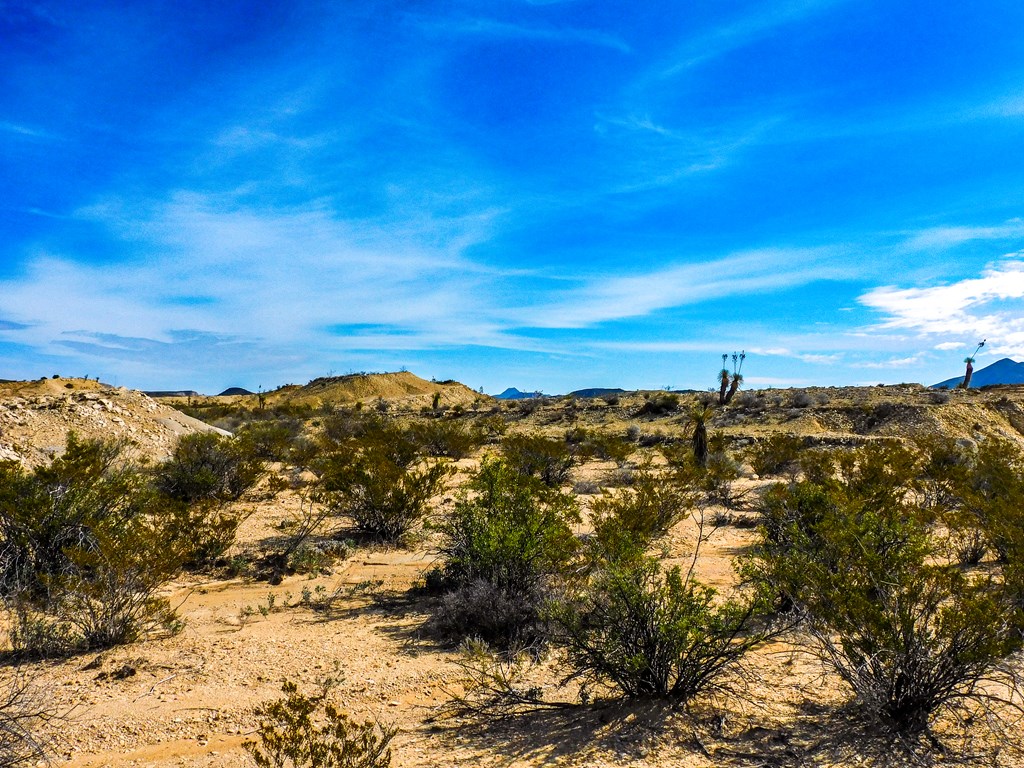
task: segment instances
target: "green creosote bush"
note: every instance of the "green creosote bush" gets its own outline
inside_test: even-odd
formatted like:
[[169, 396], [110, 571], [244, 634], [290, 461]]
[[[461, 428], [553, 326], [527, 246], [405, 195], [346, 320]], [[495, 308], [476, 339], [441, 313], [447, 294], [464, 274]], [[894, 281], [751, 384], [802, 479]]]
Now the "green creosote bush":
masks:
[[756, 442], [747, 452], [747, 457], [754, 471], [761, 477], [776, 475], [785, 470], [795, 467], [799, 455], [804, 446], [802, 438], [784, 432], [776, 432]]
[[302, 432], [302, 423], [295, 419], [279, 419], [275, 420], [257, 421], [248, 423], [238, 429], [235, 435], [240, 445], [240, 453], [262, 460], [282, 462], [289, 461], [292, 449]]
[[357, 723], [341, 712], [328, 698], [331, 685], [325, 684], [319, 693], [311, 696], [300, 693], [295, 682], [287, 681], [282, 685], [283, 697], [256, 708], [255, 713], [260, 721], [256, 731], [258, 741], [248, 741], [243, 744], [258, 768], [388, 768], [392, 760], [390, 744], [397, 732], [396, 728], [371, 722]]
[[571, 469], [577, 461], [569, 446], [564, 441], [533, 434], [506, 435], [501, 444], [503, 457], [508, 466], [522, 476], [539, 478], [548, 487], [558, 487], [569, 481]]
[[581, 519], [574, 498], [520, 474], [502, 460], [487, 457], [456, 503], [454, 508], [437, 526], [442, 539], [438, 548], [441, 564], [427, 575], [427, 584], [444, 594], [433, 623], [437, 629], [448, 636], [477, 636], [504, 649], [542, 641], [546, 635], [541, 613], [554, 588], [563, 581], [576, 558], [579, 545], [571, 527]]
[[565, 439], [580, 460], [595, 458], [608, 461], [613, 461], [620, 466], [624, 464], [636, 449], [631, 443], [619, 436], [606, 434], [593, 430], [578, 427], [566, 431]]
[[0, 464], [0, 591], [12, 617], [10, 641], [15, 654], [43, 656], [60, 655], [132, 642], [153, 629], [175, 630], [180, 627], [166, 599], [157, 596], [162, 586], [179, 571], [195, 540], [185, 541], [179, 536], [186, 508], [163, 498], [153, 489], [146, 472], [124, 456], [125, 445], [115, 441], [81, 441], [70, 434], [64, 454], [48, 465], [29, 472], [12, 462]]
[[155, 486], [169, 498], [188, 503], [203, 501], [227, 501], [237, 499], [257, 483], [263, 473], [263, 462], [249, 451], [243, 442], [214, 433], [195, 433], [180, 438], [170, 458], [155, 468]]
[[863, 709], [897, 732], [908, 734], [924, 733], [940, 711], [963, 699], [980, 700], [994, 695], [979, 685], [1000, 683], [1014, 691], [1016, 677], [1003, 666], [1007, 657], [1021, 647], [1024, 622], [1006, 579], [971, 574], [941, 561], [941, 547], [932, 527], [933, 510], [922, 506], [917, 492], [921, 463], [912, 451], [894, 444], [872, 444], [830, 460], [823, 453], [814, 455], [805, 480], [775, 487], [765, 496], [763, 540], [757, 557], [750, 561], [751, 573], [798, 612], [820, 658], [850, 687]]
[[399, 543], [426, 515], [430, 499], [441, 491], [452, 470], [448, 465], [433, 462], [417, 467], [402, 462], [402, 456], [396, 456], [396, 447], [375, 438], [353, 452], [340, 451], [325, 457], [320, 464], [322, 472], [318, 500], [325, 504], [336, 514], [349, 518], [357, 529], [389, 543]]
[[431, 421], [419, 422], [410, 426], [408, 432], [410, 437], [419, 447], [421, 451], [430, 456], [460, 459], [472, 453], [484, 443], [485, 437], [481, 430], [460, 421], [441, 419], [436, 419]]
[[565, 647], [570, 677], [600, 684], [611, 684], [626, 697], [646, 699], [659, 698], [685, 702], [700, 694], [723, 686], [726, 675], [747, 652], [764, 641], [772, 633], [758, 621], [763, 603], [754, 596], [719, 599], [715, 590], [700, 583], [676, 566], [664, 572], [657, 560], [634, 550], [632, 554], [621, 552], [592, 575], [585, 589], [551, 609], [559, 643]]
[[637, 548], [643, 550], [657, 538], [665, 535], [671, 527], [682, 520], [694, 506], [697, 496], [691, 489], [679, 481], [679, 476], [671, 472], [656, 474], [649, 464], [641, 467], [634, 472], [631, 487], [622, 489], [614, 495], [606, 492], [591, 504], [591, 518], [594, 530], [593, 541], [600, 558], [615, 559], [621, 551]]

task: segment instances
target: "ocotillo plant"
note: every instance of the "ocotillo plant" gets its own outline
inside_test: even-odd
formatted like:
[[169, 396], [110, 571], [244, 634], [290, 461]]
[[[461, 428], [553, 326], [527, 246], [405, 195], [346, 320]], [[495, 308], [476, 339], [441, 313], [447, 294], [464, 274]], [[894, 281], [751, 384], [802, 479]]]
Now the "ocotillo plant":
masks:
[[965, 359], [966, 369], [965, 375], [960, 387], [965, 390], [969, 388], [971, 379], [973, 374], [973, 366], [974, 358], [980, 350], [985, 344], [986, 340], [984, 340], [978, 344], [973, 354]]

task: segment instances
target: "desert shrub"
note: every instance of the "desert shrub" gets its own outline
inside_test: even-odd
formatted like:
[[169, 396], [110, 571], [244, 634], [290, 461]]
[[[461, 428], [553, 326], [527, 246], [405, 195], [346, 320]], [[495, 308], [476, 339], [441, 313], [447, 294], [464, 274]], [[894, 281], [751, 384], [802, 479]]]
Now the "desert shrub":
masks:
[[740, 392], [733, 401], [737, 407], [745, 411], [755, 413], [764, 411], [767, 406], [767, 402], [763, 393], [747, 390], [749, 391]]
[[11, 649], [22, 654], [53, 655], [131, 642], [153, 628], [173, 626], [174, 618], [166, 600], [158, 597], [159, 588], [177, 573], [188, 554], [188, 547], [176, 534], [181, 528], [185, 506], [165, 500], [151, 488], [148, 475], [124, 456], [124, 444], [110, 441], [80, 441], [72, 435], [62, 456], [30, 473], [14, 463], [0, 464], [0, 592], [12, 614]]
[[977, 521], [977, 526], [984, 532], [989, 545], [1001, 561], [1020, 560], [1024, 553], [1024, 519], [1020, 511], [1020, 503], [1024, 496], [1024, 461], [1018, 451], [1008, 443], [1000, 441], [987, 441], [979, 445], [971, 469], [967, 486], [959, 492], [961, 512]]
[[155, 485], [164, 494], [173, 499], [188, 503], [203, 501], [226, 501], [238, 498], [258, 481], [263, 471], [263, 461], [252, 455], [245, 444], [215, 433], [194, 433], [180, 438], [170, 459], [155, 468]]
[[577, 495], [592, 495], [600, 493], [600, 485], [594, 481], [588, 480], [580, 480], [573, 484], [573, 493]]
[[747, 456], [755, 472], [762, 477], [779, 474], [783, 470], [794, 467], [799, 454], [803, 447], [803, 440], [798, 436], [780, 432], [776, 432], [756, 442], [748, 451]]
[[534, 642], [545, 636], [540, 614], [553, 586], [561, 580], [579, 548], [571, 526], [580, 520], [574, 498], [523, 476], [503, 461], [486, 458], [449, 515], [437, 525], [442, 538], [438, 550], [442, 562], [428, 577], [428, 583], [445, 594], [436, 617], [436, 627], [444, 633], [457, 636], [479, 635], [486, 641], [503, 647]]
[[289, 460], [292, 447], [302, 431], [302, 423], [293, 419], [272, 420], [252, 422], [245, 425], [236, 432], [236, 439], [240, 442], [241, 454], [264, 460], [281, 462]]
[[311, 696], [300, 693], [295, 683], [287, 681], [282, 686], [283, 698], [258, 706], [255, 711], [259, 724], [256, 730], [258, 741], [248, 741], [243, 744], [258, 768], [386, 768], [391, 765], [390, 743], [397, 732], [394, 728], [371, 722], [357, 723], [341, 712], [329, 699], [330, 685], [324, 685], [321, 691]]
[[391, 543], [398, 543], [421, 521], [427, 510], [429, 500], [441, 490], [451, 470], [446, 464], [432, 463], [417, 467], [402, 463], [403, 455], [395, 446], [379, 439], [372, 439], [355, 452], [340, 451], [325, 457], [320, 465], [322, 473], [318, 498], [335, 513], [350, 518], [357, 529]]
[[795, 408], [806, 408], [812, 406], [815, 402], [813, 396], [805, 390], [794, 390], [791, 395], [789, 406]]
[[570, 445], [572, 452], [581, 460], [593, 458], [609, 461], [613, 461], [620, 465], [624, 464], [629, 457], [635, 451], [633, 445], [621, 437], [583, 428], [577, 427], [566, 431], [565, 442]]
[[460, 421], [439, 419], [415, 423], [409, 429], [409, 434], [423, 453], [431, 456], [458, 459], [464, 458], [482, 445], [485, 439], [484, 434], [477, 428], [471, 427]]
[[864, 709], [900, 733], [924, 732], [937, 712], [957, 700], [979, 696], [978, 683], [999, 677], [1002, 661], [1022, 644], [1020, 607], [1011, 606], [1001, 580], [967, 575], [957, 567], [941, 564], [936, 540], [929, 523], [931, 514], [917, 503], [913, 455], [898, 446], [874, 444], [839, 457], [830, 476], [822, 465], [814, 478], [773, 488], [765, 500], [764, 539], [759, 556], [760, 576], [806, 619], [806, 626], [824, 663], [836, 671], [857, 697]]
[[647, 465], [635, 471], [632, 487], [620, 490], [615, 496], [607, 493], [592, 503], [593, 539], [600, 557], [607, 559], [626, 549], [644, 549], [655, 539], [666, 534], [671, 527], [686, 516], [695, 503], [695, 494], [672, 473], [659, 476]]
[[757, 601], [750, 599], [719, 599], [712, 588], [704, 586], [676, 567], [664, 572], [655, 558], [638, 555], [612, 559], [593, 575], [585, 589], [553, 609], [559, 641], [566, 648], [567, 663], [574, 676], [600, 683], [611, 683], [625, 696], [636, 698], [663, 698], [684, 702], [705, 691], [721, 685], [724, 675], [746, 652], [764, 640], [765, 633], [754, 629]]
[[740, 464], [729, 455], [722, 440], [715, 436], [707, 442], [703, 462], [699, 461], [691, 446], [676, 444], [662, 446], [661, 451], [669, 465], [673, 469], [677, 481], [700, 493], [701, 504], [715, 503], [731, 507], [739, 499], [734, 492], [734, 483], [740, 474]]
[[42, 727], [59, 718], [59, 713], [50, 695], [32, 679], [16, 671], [6, 676], [0, 687], [0, 763], [0, 768], [15, 768], [32, 765], [45, 765], [50, 752], [50, 742], [41, 733]]
[[508, 428], [508, 423], [499, 413], [493, 414], [479, 418], [476, 423], [478, 428], [487, 442], [494, 442], [504, 436]]
[[506, 436], [502, 441], [502, 452], [507, 466], [524, 477], [536, 477], [549, 487], [557, 487], [567, 482], [570, 476], [570, 472], [576, 460], [569, 446], [563, 441], [530, 434]]
[[657, 393], [648, 398], [644, 402], [634, 415], [637, 416], [658, 416], [672, 413], [678, 410], [680, 401], [678, 395], [671, 393]]
[[228, 506], [215, 502], [205, 501], [187, 505], [178, 503], [175, 514], [168, 516], [166, 527], [167, 540], [182, 557], [182, 567], [192, 570], [201, 570], [216, 565], [235, 542], [238, 528], [250, 514], [251, 510]]

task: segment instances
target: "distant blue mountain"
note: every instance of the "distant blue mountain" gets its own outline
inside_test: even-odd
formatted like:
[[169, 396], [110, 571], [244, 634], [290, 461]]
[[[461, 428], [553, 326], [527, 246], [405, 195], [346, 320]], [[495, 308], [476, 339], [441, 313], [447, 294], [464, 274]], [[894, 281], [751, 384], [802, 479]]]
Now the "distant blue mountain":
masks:
[[523, 392], [515, 388], [508, 388], [501, 393], [493, 396], [497, 399], [513, 400], [516, 399], [528, 399], [542, 396], [542, 392]]
[[[983, 368], [974, 371], [969, 388], [979, 388], [994, 385], [1024, 384], [1024, 363], [1019, 363], [1008, 358], [1003, 358]], [[962, 375], [955, 378], [948, 379], [932, 386], [936, 388], [954, 389], [962, 383], [964, 377]]]

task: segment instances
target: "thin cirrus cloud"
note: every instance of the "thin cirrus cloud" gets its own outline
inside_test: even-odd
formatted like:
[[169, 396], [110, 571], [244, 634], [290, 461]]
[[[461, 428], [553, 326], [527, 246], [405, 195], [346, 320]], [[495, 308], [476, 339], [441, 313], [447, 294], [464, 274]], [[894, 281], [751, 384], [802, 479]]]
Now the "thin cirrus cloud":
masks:
[[815, 248], [766, 248], [743, 252], [716, 259], [697, 259], [692, 262], [635, 275], [623, 275], [596, 279], [565, 292], [561, 298], [519, 315], [518, 324], [538, 328], [583, 328], [611, 321], [644, 316], [664, 309], [733, 296], [767, 293], [823, 280], [842, 279], [855, 273], [857, 268], [837, 263], [833, 257], [845, 249], [840, 246]]

